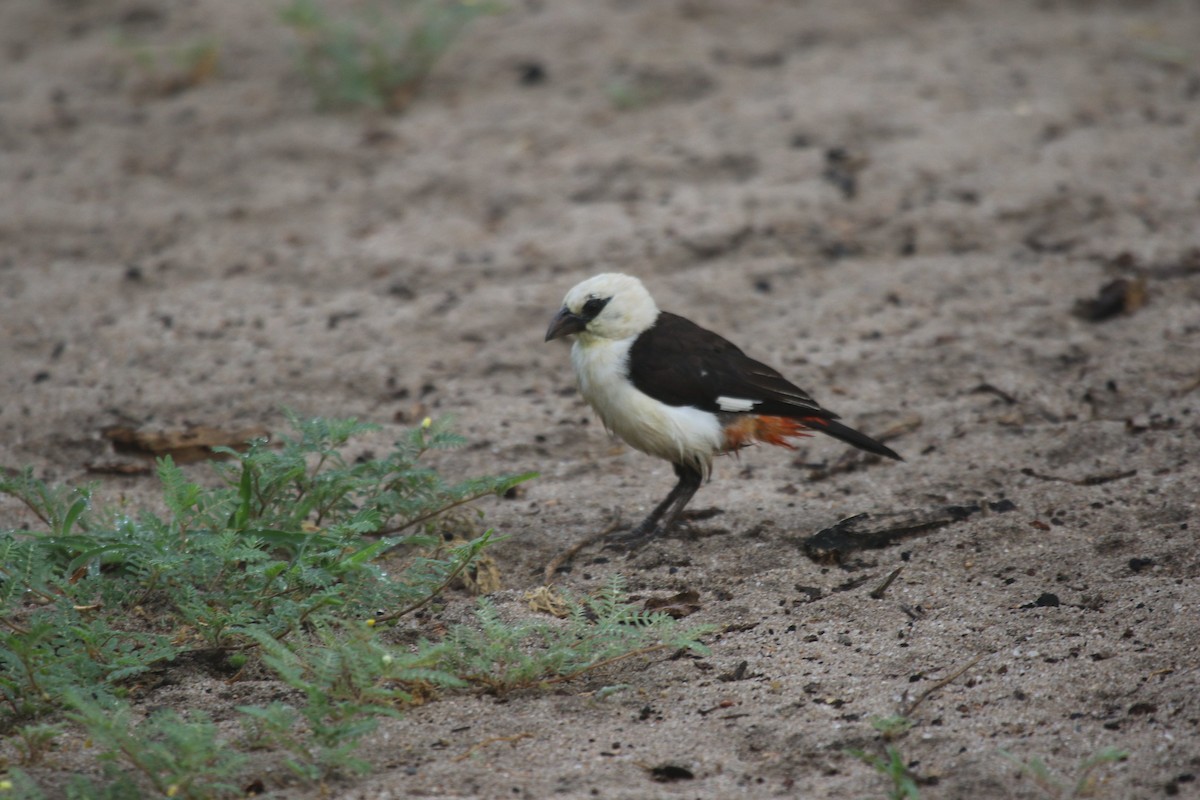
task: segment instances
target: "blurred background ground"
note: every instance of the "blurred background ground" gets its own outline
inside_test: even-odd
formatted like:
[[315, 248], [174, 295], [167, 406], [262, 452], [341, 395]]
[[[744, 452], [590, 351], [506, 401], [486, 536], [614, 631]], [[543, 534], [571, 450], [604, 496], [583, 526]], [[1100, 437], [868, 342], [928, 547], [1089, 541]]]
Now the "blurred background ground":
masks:
[[[1101, 797], [1188, 796], [1200, 771], [1200, 696], [1197, 692], [1200, 442], [1200, 12], [1193, 2], [663, 2], [516, 2], [474, 23], [404, 113], [316, 113], [275, 4], [216, 0], [6, 0], [0, 21], [0, 463], [65, 481], [102, 480], [101, 496], [141, 503], [155, 495], [153, 477], [96, 473], [114, 460], [105, 427], [282, 427], [279, 408], [380, 422], [379, 448], [426, 415], [452, 415], [473, 445], [439, 460], [447, 471], [542, 472], [520, 497], [485, 503], [488, 522], [511, 537], [493, 550], [506, 583], [496, 601], [514, 613], [551, 558], [619, 513], [634, 521], [672, 485], [670, 468], [612, 442], [574, 391], [565, 348], [541, 343], [546, 322], [571, 284], [604, 269], [639, 274], [662, 305], [728, 335], [869, 433], [896, 429], [905, 464], [836, 464], [844, 448], [827, 440], [724, 460], [693, 506], [719, 512], [632, 555], [586, 549], [559, 583], [586, 592], [621, 572], [637, 592], [700, 591], [699, 620], [724, 626], [710, 658], [625, 667], [546, 695], [448, 698], [386, 723], [372, 741], [373, 776], [335, 789], [343, 797], [880, 797], [883, 779], [843, 751], [876, 743], [869, 718], [893, 714], [980, 655], [979, 663], [921, 703], [900, 746], [928, 797], [1051, 797], [999, 753], [1044, 760], [1065, 777], [1106, 746], [1130, 753], [1096, 790]], [[980, 504], [969, 519], [836, 566], [811, 562], [796, 542], [846, 516]], [[1144, 289], [1146, 301], [1101, 322], [1074, 315], [1076, 302], [1121, 277]], [[176, 55], [203, 42], [216, 46], [212, 71], [179, 82]], [[695, 777], [659, 784], [645, 767], [683, 766]], [[220, 682], [200, 677], [187, 690], [227, 703]], [[906, 568], [881, 600], [868, 593], [900, 563]], [[1, 500], [0, 523], [13, 525], [20, 510]], [[461, 614], [473, 601], [456, 594], [444, 613]]]

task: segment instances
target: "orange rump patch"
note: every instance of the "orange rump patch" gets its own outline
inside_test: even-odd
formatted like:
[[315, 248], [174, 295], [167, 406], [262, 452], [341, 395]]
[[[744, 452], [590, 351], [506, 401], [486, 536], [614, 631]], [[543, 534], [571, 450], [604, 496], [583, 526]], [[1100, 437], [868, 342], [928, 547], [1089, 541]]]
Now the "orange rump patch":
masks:
[[757, 442], [761, 442], [792, 449], [796, 449], [787, 439], [809, 436], [812, 425], [824, 425], [824, 420], [820, 418], [795, 419], [775, 416], [744, 415], [724, 429], [726, 450], [736, 450]]

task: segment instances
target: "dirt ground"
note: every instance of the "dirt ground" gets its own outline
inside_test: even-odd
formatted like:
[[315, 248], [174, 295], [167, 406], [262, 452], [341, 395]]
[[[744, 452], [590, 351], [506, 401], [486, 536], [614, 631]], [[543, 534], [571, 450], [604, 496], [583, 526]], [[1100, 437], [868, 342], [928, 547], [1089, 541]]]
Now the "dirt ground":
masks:
[[[618, 514], [632, 523], [671, 488], [671, 468], [612, 441], [574, 390], [566, 347], [542, 342], [546, 324], [573, 283], [603, 270], [640, 275], [662, 305], [729, 336], [870, 434], [889, 433], [906, 462], [839, 461], [847, 448], [829, 439], [722, 460], [692, 507], [712, 513], [630, 555], [588, 547], [558, 583], [585, 592], [620, 572], [642, 596], [697, 589], [703, 609], [689, 619], [724, 626], [707, 659], [650, 659], [548, 692], [506, 698], [452, 696], [383, 724], [363, 753], [379, 767], [365, 779], [328, 788], [334, 797], [882, 797], [885, 780], [844, 750], [879, 747], [870, 719], [909, 709], [916, 726], [897, 743], [928, 798], [1051, 797], [1000, 754], [1042, 759], [1067, 782], [1087, 757], [1113, 746], [1130, 756], [1102, 772], [1101, 798], [1200, 797], [1200, 5], [1177, 2], [958, 2], [520, 0], [471, 28], [404, 115], [316, 113], [274, 4], [233, 0], [4, 0], [0, 13], [0, 463], [67, 481], [103, 480], [101, 496], [140, 503], [156, 495], [155, 479], [89, 473], [114, 457], [100, 431], [112, 424], [282, 427], [279, 408], [381, 422], [380, 445], [423, 414], [453, 415], [474, 445], [440, 458], [448, 473], [541, 471], [522, 498], [485, 502], [488, 523], [512, 537], [493, 550], [506, 582], [496, 601], [511, 615], [550, 559]], [[801, 540], [853, 514], [923, 513], [977, 504], [978, 514], [832, 565], [808, 558]], [[212, 79], [169, 92], [172, 54], [204, 40], [220, 47]], [[1145, 288], [1145, 303], [1098, 322], [1072, 312], [1118, 277]], [[222, 681], [198, 674], [152, 703], [206, 694], [217, 718], [237, 700]], [[658, 783], [650, 770], [669, 763], [693, 775]], [[444, 614], [464, 616], [473, 600], [456, 592]], [[880, 600], [870, 593], [899, 565], [905, 568]], [[18, 509], [0, 500], [0, 524], [12, 524]], [[286, 786], [276, 797], [317, 797]]]

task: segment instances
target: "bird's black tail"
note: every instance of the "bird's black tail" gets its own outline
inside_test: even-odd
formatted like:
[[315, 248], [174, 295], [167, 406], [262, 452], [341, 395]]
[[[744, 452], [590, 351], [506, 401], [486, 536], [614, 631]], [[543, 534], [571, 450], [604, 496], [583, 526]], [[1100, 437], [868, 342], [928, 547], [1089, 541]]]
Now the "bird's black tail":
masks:
[[865, 451], [898, 460], [903, 461], [902, 457], [888, 447], [873, 439], [835, 420], [813, 420], [820, 423], [809, 425], [814, 430], [819, 431]]

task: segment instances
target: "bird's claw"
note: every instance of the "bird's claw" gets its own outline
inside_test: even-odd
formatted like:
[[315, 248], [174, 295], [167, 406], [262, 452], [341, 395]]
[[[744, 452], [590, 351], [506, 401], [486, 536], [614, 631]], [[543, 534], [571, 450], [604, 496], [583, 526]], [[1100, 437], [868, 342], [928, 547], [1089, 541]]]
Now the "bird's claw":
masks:
[[643, 522], [629, 531], [609, 534], [606, 538], [606, 549], [633, 549], [647, 543], [659, 532], [657, 525], [647, 525]]

